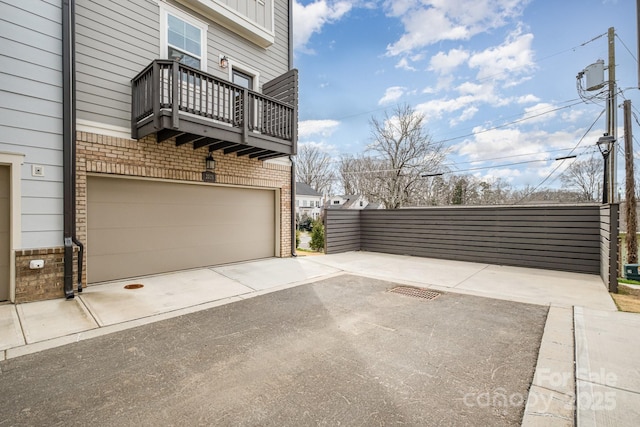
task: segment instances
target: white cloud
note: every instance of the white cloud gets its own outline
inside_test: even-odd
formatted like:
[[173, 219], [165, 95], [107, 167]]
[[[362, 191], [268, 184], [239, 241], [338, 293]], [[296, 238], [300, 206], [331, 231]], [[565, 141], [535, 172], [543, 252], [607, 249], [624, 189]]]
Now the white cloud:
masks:
[[395, 42], [387, 46], [387, 54], [393, 56], [411, 52], [437, 42], [445, 40], [464, 40], [487, 30], [503, 26], [506, 22], [519, 16], [529, 0], [477, 0], [473, 1], [463, 0], [385, 0], [387, 15], [399, 18], [404, 26], [404, 34]]
[[491, 100], [495, 98], [494, 91], [494, 86], [490, 83], [480, 84], [469, 82], [464, 82], [456, 88], [458, 92], [462, 95], [472, 95], [479, 99], [487, 101]]
[[336, 129], [340, 124], [340, 122], [335, 120], [307, 120], [303, 121], [300, 121], [298, 125], [298, 135], [301, 139], [309, 137], [313, 135], [318, 135], [324, 137], [329, 137]]
[[295, 51], [311, 52], [306, 46], [309, 40], [313, 34], [321, 32], [323, 26], [341, 19], [345, 14], [351, 10], [352, 4], [346, 1], [330, 2], [326, 0], [317, 0], [304, 6], [296, 0], [293, 1], [293, 46]]
[[[488, 129], [481, 127], [473, 128], [474, 136], [454, 146], [453, 150], [459, 155], [467, 158], [472, 161], [480, 161], [484, 159], [501, 158], [505, 160], [497, 160], [492, 164], [501, 164], [535, 160], [548, 160], [552, 155], [548, 152], [555, 149], [564, 149], [574, 146], [582, 136], [584, 129], [573, 131], [560, 130], [551, 133], [543, 130], [537, 130], [529, 132], [525, 132], [518, 128], [494, 129]], [[530, 167], [538, 169], [545, 163], [532, 163]]]
[[452, 127], [460, 123], [461, 122], [468, 120], [474, 117], [475, 115], [479, 110], [480, 109], [474, 106], [471, 106], [463, 110], [462, 114], [458, 117], [450, 120], [449, 125]]
[[574, 123], [578, 121], [581, 117], [583, 117], [586, 111], [584, 110], [570, 110], [570, 111], [562, 113], [561, 117], [564, 122]]
[[430, 63], [429, 70], [435, 71], [441, 74], [450, 72], [466, 61], [470, 56], [469, 52], [459, 49], [452, 49], [447, 53], [439, 52], [431, 58]]
[[[474, 117], [479, 110], [479, 104], [488, 104], [492, 106], [503, 106], [509, 104], [510, 100], [506, 98], [499, 97], [495, 92], [495, 88], [492, 82], [485, 82], [481, 84], [470, 82], [465, 82], [454, 88], [459, 93], [459, 97], [435, 99], [417, 105], [416, 109], [424, 114], [428, 120], [436, 120], [442, 118], [444, 113], [453, 113], [462, 109], [462, 113], [456, 118], [451, 119], [448, 123], [452, 126]], [[439, 79], [437, 89], [440, 90], [447, 84], [451, 84], [451, 77], [447, 76]], [[423, 90], [423, 93], [435, 93], [436, 91], [428, 87]]]
[[403, 69], [409, 71], [416, 71], [416, 68], [410, 65], [407, 59], [408, 58], [401, 58], [397, 64], [396, 63], [395, 68], [398, 68]]
[[522, 104], [538, 102], [541, 100], [536, 96], [532, 94], [528, 94], [523, 96], [518, 97], [516, 101], [518, 104]]
[[552, 110], [558, 108], [553, 105], [548, 103], [539, 103], [533, 106], [525, 108], [525, 113], [522, 119], [526, 119], [528, 123], [537, 123], [544, 122], [556, 116], [556, 112]]
[[415, 110], [425, 115], [426, 120], [430, 121], [440, 119], [444, 113], [449, 113], [468, 107], [476, 99], [472, 96], [467, 96], [462, 96], [452, 99], [437, 99], [416, 105]]
[[333, 156], [338, 154], [337, 147], [324, 141], [307, 141], [299, 143], [299, 147], [307, 146], [318, 149], [319, 151], [327, 153]]
[[386, 89], [384, 96], [378, 101], [378, 105], [383, 105], [392, 103], [397, 101], [405, 94], [406, 88], [398, 86], [394, 86]]
[[522, 35], [520, 29], [510, 34], [504, 43], [498, 46], [489, 48], [481, 52], [472, 54], [469, 60], [469, 67], [478, 69], [477, 79], [482, 80], [494, 80], [499, 81], [514, 82], [516, 77], [529, 74], [534, 70], [535, 66], [531, 47], [533, 39], [533, 35], [529, 33]]

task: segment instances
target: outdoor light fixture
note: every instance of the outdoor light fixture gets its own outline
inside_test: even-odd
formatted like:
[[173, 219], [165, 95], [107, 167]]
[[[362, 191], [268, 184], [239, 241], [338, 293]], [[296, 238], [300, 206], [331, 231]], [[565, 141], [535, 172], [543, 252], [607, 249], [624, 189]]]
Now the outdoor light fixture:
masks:
[[607, 134], [605, 134], [598, 139], [597, 145], [600, 151], [603, 156], [604, 162], [603, 194], [602, 203], [605, 204], [609, 203], [609, 155], [613, 148], [614, 147], [615, 139], [614, 137]]
[[215, 161], [211, 153], [210, 152], [208, 156], [206, 159], [206, 170], [210, 172], [213, 172], [215, 168]]
[[214, 183], [216, 182], [216, 176], [214, 171], [215, 167], [215, 160], [210, 152], [205, 160], [205, 171], [202, 172], [202, 178], [203, 182], [207, 182]]
[[221, 68], [225, 69], [228, 67], [229, 63], [229, 61], [227, 57], [223, 55], [220, 58], [219, 64]]

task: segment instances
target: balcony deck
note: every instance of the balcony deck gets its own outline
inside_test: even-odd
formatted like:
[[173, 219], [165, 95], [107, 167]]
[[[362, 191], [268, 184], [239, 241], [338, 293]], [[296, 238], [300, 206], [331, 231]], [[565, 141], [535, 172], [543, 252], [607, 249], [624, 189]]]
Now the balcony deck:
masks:
[[262, 160], [295, 154], [297, 137], [297, 70], [292, 70], [263, 85], [263, 94], [252, 91], [172, 60], [155, 60], [132, 80], [132, 138], [139, 139], [154, 133], [159, 143], [174, 137], [176, 145], [192, 143], [194, 149], [208, 147], [209, 151], [224, 150], [225, 154], [236, 153], [239, 157], [244, 155]]

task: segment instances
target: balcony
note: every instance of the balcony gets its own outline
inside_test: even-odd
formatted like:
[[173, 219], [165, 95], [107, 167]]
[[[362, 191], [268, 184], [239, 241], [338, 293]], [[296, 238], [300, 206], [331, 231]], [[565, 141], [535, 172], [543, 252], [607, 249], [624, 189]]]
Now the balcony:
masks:
[[174, 138], [176, 145], [192, 143], [194, 149], [208, 147], [209, 151], [223, 150], [225, 154], [235, 153], [239, 156], [247, 156], [261, 160], [296, 154], [297, 135], [297, 70], [292, 70], [263, 85], [263, 93], [257, 93], [172, 60], [155, 60], [132, 80], [132, 138], [139, 139], [154, 133], [158, 143]]

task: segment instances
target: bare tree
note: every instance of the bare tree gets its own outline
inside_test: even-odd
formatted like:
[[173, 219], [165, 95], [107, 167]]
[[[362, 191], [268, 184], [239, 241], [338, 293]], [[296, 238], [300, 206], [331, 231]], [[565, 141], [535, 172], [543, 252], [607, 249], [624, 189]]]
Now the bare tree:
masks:
[[296, 177], [297, 181], [306, 183], [320, 193], [331, 193], [332, 185], [335, 175], [330, 155], [322, 150], [315, 144], [300, 144], [296, 158]]
[[372, 117], [370, 122], [373, 142], [368, 149], [368, 153], [373, 153], [380, 161], [380, 167], [375, 176], [376, 184], [375, 199], [379, 200], [389, 209], [394, 209], [411, 204], [415, 196], [415, 191], [424, 184], [422, 174], [436, 171], [444, 161], [447, 153], [442, 143], [434, 142], [424, 128], [424, 115], [416, 111], [407, 105], [395, 107], [391, 116], [387, 113], [382, 121]]
[[594, 156], [584, 160], [576, 160], [565, 170], [561, 176], [561, 180], [563, 188], [572, 189], [576, 190], [580, 193], [582, 201], [593, 202], [598, 201], [602, 187], [602, 180], [603, 166], [602, 161]]
[[344, 194], [354, 194], [362, 195], [370, 201], [378, 201], [375, 199], [376, 187], [376, 177], [377, 171], [381, 169], [381, 162], [366, 156], [343, 156], [340, 161], [338, 168], [338, 173]]

